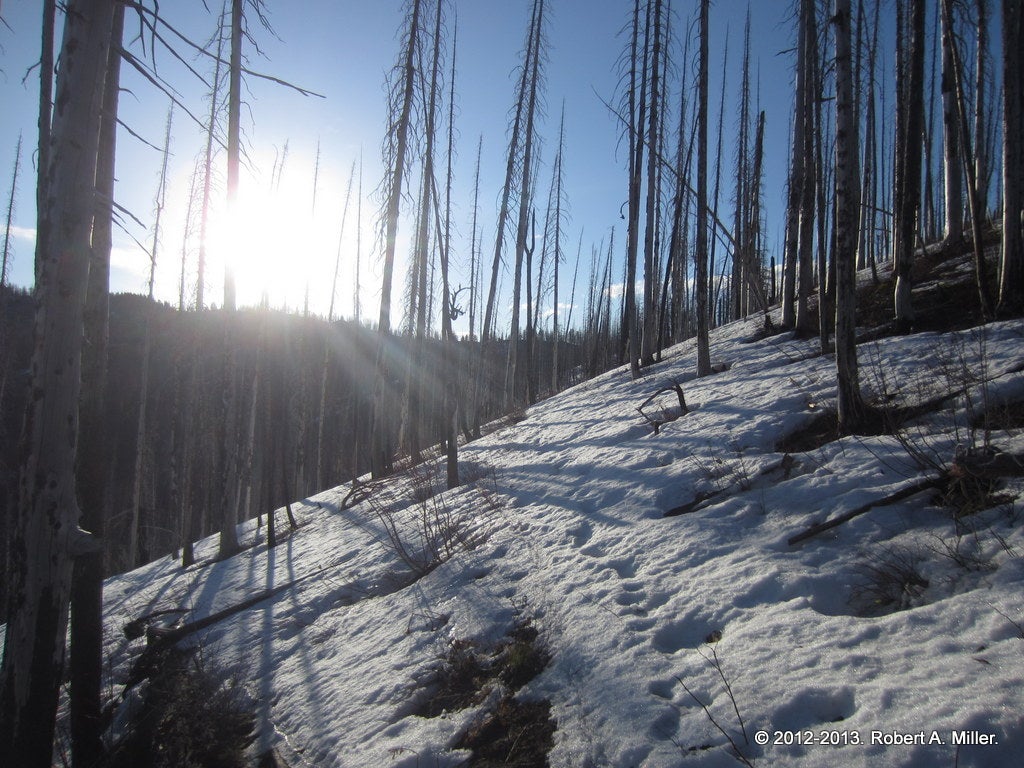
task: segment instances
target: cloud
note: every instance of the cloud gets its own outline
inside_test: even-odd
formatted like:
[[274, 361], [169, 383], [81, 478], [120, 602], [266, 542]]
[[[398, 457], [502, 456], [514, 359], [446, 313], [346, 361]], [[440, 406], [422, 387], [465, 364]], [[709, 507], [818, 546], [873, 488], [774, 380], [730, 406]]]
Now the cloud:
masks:
[[12, 225], [11, 232], [12, 237], [34, 243], [36, 239], [36, 229]]

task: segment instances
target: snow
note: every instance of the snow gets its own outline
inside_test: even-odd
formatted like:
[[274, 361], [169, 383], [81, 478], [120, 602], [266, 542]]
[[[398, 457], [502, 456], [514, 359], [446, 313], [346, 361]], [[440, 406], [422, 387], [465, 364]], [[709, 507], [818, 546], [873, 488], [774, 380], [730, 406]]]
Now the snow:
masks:
[[[847, 437], [786, 459], [775, 445], [834, 404], [834, 360], [817, 352], [817, 343], [782, 334], [751, 343], [761, 318], [724, 326], [713, 334], [712, 360], [727, 370], [696, 380], [692, 342], [673, 348], [637, 382], [620, 368], [531, 407], [522, 421], [466, 446], [460, 455], [467, 484], [416, 503], [412, 475], [396, 476], [363, 502], [342, 510], [345, 486], [294, 505], [303, 526], [270, 551], [252, 520], [239, 528], [241, 540], [256, 544], [230, 560], [214, 563], [215, 538], [198, 544], [199, 564], [184, 571], [168, 557], [106, 582], [107, 650], [116, 692], [145, 641], [125, 639], [119, 628], [149, 611], [182, 607], [196, 620], [273, 587], [295, 584], [197, 634], [205, 660], [247, 690], [259, 719], [256, 753], [275, 745], [293, 766], [456, 766], [469, 756], [452, 745], [495, 701], [429, 719], [414, 713], [432, 691], [439, 663], [454, 639], [494, 644], [528, 616], [551, 654], [550, 665], [517, 694], [522, 699], [549, 699], [556, 724], [551, 766], [731, 766], [740, 764], [713, 718], [756, 766], [995, 766], [1016, 764], [1024, 750], [1024, 530], [1019, 499], [956, 521], [927, 491], [870, 511], [798, 545], [787, 540], [811, 525], [894, 493], [950, 464], [955, 446], [983, 438], [969, 423], [985, 403], [1024, 395], [1020, 320], [949, 335], [923, 334], [861, 344], [862, 383], [870, 399], [908, 405], [956, 391], [944, 409], [917, 419], [897, 437]], [[425, 509], [442, 511], [466, 540], [450, 559], [415, 581], [394, 551], [377, 511], [388, 509], [400, 524]], [[904, 610], [863, 616], [866, 567], [909, 561], [926, 584], [897, 595]], [[681, 381], [691, 411], [653, 431], [636, 409], [657, 387]], [[953, 746], [953, 730], [994, 734], [995, 745]], [[1021, 430], [994, 431], [990, 439], [1005, 450], [1024, 451]], [[801, 745], [808, 735], [839, 739], [840, 745]], [[665, 511], [706, 498], [687, 514], [666, 518]], [[658, 401], [666, 409], [677, 403], [671, 391]], [[754, 743], [759, 730], [768, 731], [769, 744]], [[1020, 494], [1019, 480], [1002, 492]]]

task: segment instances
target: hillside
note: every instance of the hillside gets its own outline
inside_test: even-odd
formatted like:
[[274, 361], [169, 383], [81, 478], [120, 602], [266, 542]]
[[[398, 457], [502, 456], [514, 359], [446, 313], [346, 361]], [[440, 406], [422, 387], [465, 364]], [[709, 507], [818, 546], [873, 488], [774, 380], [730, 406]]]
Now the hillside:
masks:
[[[463, 448], [461, 488], [443, 492], [444, 467], [420, 468], [353, 495], [343, 486], [293, 505], [301, 526], [270, 551], [254, 520], [239, 528], [252, 547], [230, 560], [214, 563], [215, 540], [199, 545], [201, 564], [184, 571], [168, 557], [107, 582], [107, 649], [118, 694], [145, 642], [122, 635], [123, 624], [155, 611], [184, 608], [190, 622], [262, 596], [266, 597], [187, 637], [219, 679], [231, 681], [256, 718], [258, 735], [250, 752], [294, 766], [456, 766], [474, 755], [475, 764], [539, 765], [544, 751], [551, 766], [874, 766], [1010, 766], [1024, 750], [1024, 547], [1019, 478], [994, 488], [942, 479], [959, 445], [990, 443], [1013, 453], [1024, 452], [1022, 320], [975, 329], [884, 338], [859, 345], [863, 387], [870, 401], [908, 418], [891, 435], [832, 438], [823, 427], [834, 396], [834, 362], [809, 341], [784, 333], [761, 338], [762, 317], [721, 327], [712, 337], [716, 375], [695, 380], [693, 344], [680, 344], [636, 382], [621, 368], [537, 404], [519, 421]], [[643, 411], [668, 418], [656, 434], [636, 408], [670, 381], [682, 383], [689, 412], [680, 416], [675, 392], [661, 394]], [[813, 525], [857, 509], [864, 513], [795, 545], [788, 541]], [[145, 686], [136, 686], [126, 698], [137, 703]], [[823, 736], [834, 745], [800, 744]]]

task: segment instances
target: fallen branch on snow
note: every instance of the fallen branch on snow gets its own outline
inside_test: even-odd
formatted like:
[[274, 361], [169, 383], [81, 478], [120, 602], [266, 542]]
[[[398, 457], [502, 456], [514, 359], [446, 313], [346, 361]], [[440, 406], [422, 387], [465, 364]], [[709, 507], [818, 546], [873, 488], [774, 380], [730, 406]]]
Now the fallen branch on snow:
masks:
[[789, 538], [787, 543], [791, 546], [806, 540], [823, 532], [836, 527], [877, 507], [888, 506], [910, 497], [925, 490], [939, 487], [944, 479], [940, 477], [929, 477], [915, 482], [885, 497], [871, 501], [827, 521], [813, 525], [801, 532]]

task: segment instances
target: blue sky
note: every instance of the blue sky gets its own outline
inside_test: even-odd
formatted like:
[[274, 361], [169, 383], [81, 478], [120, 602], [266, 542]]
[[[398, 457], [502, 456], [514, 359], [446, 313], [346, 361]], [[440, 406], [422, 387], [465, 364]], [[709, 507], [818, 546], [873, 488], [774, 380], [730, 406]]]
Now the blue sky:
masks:
[[[251, 164], [242, 179], [244, 263], [239, 263], [240, 301], [253, 304], [265, 288], [276, 305], [298, 306], [308, 279], [314, 309], [326, 315], [348, 170], [363, 155], [362, 254], [362, 309], [374, 317], [380, 300], [374, 229], [379, 203], [373, 193], [382, 178], [380, 148], [385, 122], [384, 78], [397, 56], [402, 4], [399, 0], [311, 0], [299, 6], [268, 0], [269, 18], [279, 39], [252, 25], [264, 56], [249, 50], [250, 67], [319, 92], [326, 98], [304, 97], [279, 86], [250, 79], [243, 124]], [[632, 4], [624, 0], [549, 0], [546, 114], [539, 127], [543, 143], [540, 194], [545, 201], [562, 100], [566, 105], [566, 186], [571, 210], [567, 254], [571, 271], [577, 239], [583, 233], [581, 288], [585, 287], [590, 251], [616, 225], [619, 244], [624, 242], [620, 209], [625, 199], [625, 155], [618, 147], [619, 127], [598, 98], [616, 100], [617, 60], [626, 42], [618, 33], [627, 22]], [[478, 137], [484, 135], [480, 216], [485, 253], [493, 252], [495, 214], [504, 171], [508, 117], [513, 98], [514, 76], [528, 21], [529, 1], [464, 0], [457, 3], [458, 35], [456, 96], [457, 160], [455, 170], [456, 282], [468, 283], [461, 268], [467, 268], [474, 164]], [[767, 110], [764, 205], [769, 248], [779, 240], [791, 88], [791, 42], [790, 2], [752, 3], [754, 68], [760, 73], [761, 105]], [[21, 80], [38, 55], [39, 8], [34, 0], [5, 0], [2, 13], [10, 29], [0, 29], [0, 189], [6, 202], [17, 134], [34, 143], [37, 80]], [[175, 114], [168, 202], [156, 283], [157, 296], [176, 302], [188, 182], [202, 143], [199, 131], [179, 109]], [[743, 23], [748, 4], [742, 0], [719, 0], [712, 8], [712, 111], [716, 113], [725, 31], [729, 29], [723, 210], [731, 209], [727, 181], [730, 177]], [[117, 199], [149, 227], [159, 172], [160, 155], [123, 131], [119, 137]], [[120, 117], [152, 144], [162, 144], [168, 99], [126, 67]], [[17, 201], [14, 283], [25, 285], [30, 280], [34, 218], [30, 164], [24, 160]], [[126, 232], [117, 234], [111, 284], [114, 290], [144, 291], [148, 259]], [[160, 4], [170, 21], [199, 42], [211, 36], [215, 21], [198, 0]], [[206, 112], [203, 89], [166, 52], [157, 51], [158, 70], [181, 91], [183, 101], [197, 116]], [[355, 192], [348, 220], [336, 314], [351, 315], [354, 294]], [[277, 195], [270, 192], [272, 169], [287, 141], [289, 149]], [[672, 3], [680, 24], [690, 23], [697, 3], [677, 0]], [[312, 213], [313, 166], [318, 141], [322, 152], [316, 211]], [[214, 266], [207, 282], [208, 302], [219, 303], [221, 273]], [[130, 235], [148, 245], [153, 234], [135, 226]], [[129, 40], [138, 25], [128, 19]], [[404, 221], [400, 238], [412, 228]]]

